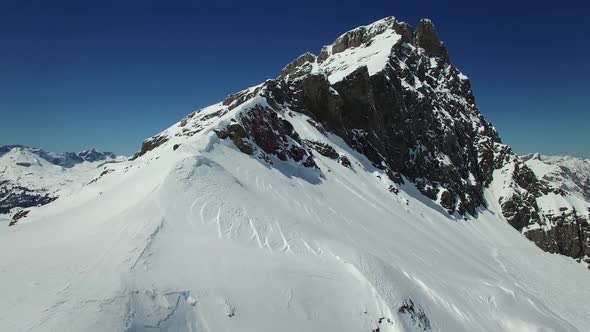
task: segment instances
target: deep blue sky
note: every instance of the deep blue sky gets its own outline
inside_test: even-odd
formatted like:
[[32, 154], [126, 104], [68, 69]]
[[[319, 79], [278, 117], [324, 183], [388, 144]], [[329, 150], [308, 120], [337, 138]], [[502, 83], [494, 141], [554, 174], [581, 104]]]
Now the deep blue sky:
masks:
[[139, 148], [142, 140], [164, 129], [195, 109], [217, 102], [228, 94], [277, 76], [283, 66], [305, 51], [316, 52], [345, 31], [390, 15], [414, 25], [423, 17], [431, 18], [449, 49], [452, 61], [471, 78], [478, 105], [485, 117], [497, 127], [505, 143], [511, 144], [517, 153], [539, 152], [590, 157], [590, 112], [587, 99], [590, 95], [590, 30], [588, 20], [590, 5], [585, 1], [564, 0], [545, 4], [535, 1], [497, 1], [481, 4], [477, 1], [267, 1], [218, 2], [212, 3], [165, 1], [158, 2], [102, 1], [0, 1], [0, 145], [19, 143], [56, 151], [75, 151], [93, 147], [129, 155]]

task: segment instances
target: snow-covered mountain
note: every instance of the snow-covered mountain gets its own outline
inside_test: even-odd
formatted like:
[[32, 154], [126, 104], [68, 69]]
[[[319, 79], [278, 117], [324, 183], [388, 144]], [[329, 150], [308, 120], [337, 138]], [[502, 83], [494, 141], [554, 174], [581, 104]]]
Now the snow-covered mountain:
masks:
[[583, 200], [590, 201], [590, 160], [586, 159], [568, 156], [547, 156], [536, 153], [522, 156], [522, 158], [530, 169], [540, 178], [548, 182], [555, 187], [565, 190]]
[[106, 170], [105, 163], [121, 161], [122, 159], [109, 152], [103, 153], [94, 149], [77, 153], [68, 152], [62, 153], [49, 152], [39, 149], [16, 145], [0, 146], [0, 214], [16, 213], [20, 209], [49, 203], [61, 196], [72, 194]]
[[[590, 272], [572, 258], [544, 252], [522, 234], [550, 234], [557, 227], [551, 223], [549, 206], [566, 201], [581, 210], [588, 203], [537, 177], [519, 156], [515, 156], [477, 109], [468, 78], [454, 66], [431, 21], [422, 20], [415, 29], [390, 17], [347, 32], [316, 55], [306, 53], [285, 67], [279, 77], [227, 97], [224, 101], [193, 113], [162, 132], [145, 140], [139, 152], [129, 160], [108, 164], [108, 171], [76, 192], [41, 207], [32, 207], [11, 227], [0, 227], [0, 295], [0, 330], [153, 331], [585, 331], [590, 324], [590, 313], [585, 306], [590, 295]], [[562, 225], [578, 225], [578, 220], [563, 219]]]
[[536, 208], [538, 216], [531, 216], [531, 221], [535, 218], [535, 222], [530, 224], [523, 229], [524, 234], [543, 249], [552, 253], [557, 253], [572, 257], [590, 266], [590, 190], [590, 162], [581, 158], [553, 156], [545, 156], [538, 154], [530, 154], [521, 158], [538, 180], [530, 181], [525, 178], [520, 182], [537, 183], [533, 186], [528, 185], [530, 191], [534, 193]]

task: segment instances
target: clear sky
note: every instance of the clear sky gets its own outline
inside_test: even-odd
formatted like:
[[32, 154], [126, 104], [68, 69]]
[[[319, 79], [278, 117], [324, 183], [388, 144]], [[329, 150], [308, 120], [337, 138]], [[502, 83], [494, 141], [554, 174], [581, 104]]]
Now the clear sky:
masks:
[[0, 145], [17, 143], [39, 147], [52, 151], [76, 151], [92, 147], [128, 155], [138, 150], [142, 140], [164, 129], [194, 110], [222, 100], [226, 95], [277, 76], [284, 65], [305, 51], [317, 53], [343, 32], [387, 16], [394, 16], [415, 26], [421, 17], [431, 17], [448, 48], [453, 62], [471, 79], [478, 105], [485, 117], [497, 127], [504, 142], [512, 145], [517, 153], [539, 152], [590, 157], [590, 74], [590, 30], [588, 1], [491, 1], [482, 4], [478, 1], [239, 1], [158, 1], [14, 1], [0, 0]]

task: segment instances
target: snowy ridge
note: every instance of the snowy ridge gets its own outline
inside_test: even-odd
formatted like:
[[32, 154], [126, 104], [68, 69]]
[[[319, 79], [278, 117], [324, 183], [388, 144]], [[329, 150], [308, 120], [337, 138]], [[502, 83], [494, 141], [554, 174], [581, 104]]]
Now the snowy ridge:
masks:
[[[11, 227], [0, 227], [0, 272], [4, 282], [0, 284], [0, 329], [43, 331], [362, 331], [584, 331], [590, 323], [590, 314], [585, 306], [590, 294], [588, 270], [570, 258], [544, 253], [507, 223], [496, 195], [512, 185], [515, 161], [504, 179], [495, 172], [515, 160], [502, 152], [493, 130], [478, 114], [472, 102], [468, 82], [440, 56], [424, 57], [425, 50], [397, 44], [385, 70], [391, 82], [399, 69], [407, 86], [397, 86], [424, 116], [432, 115], [441, 126], [445, 141], [463, 140], [482, 149], [465, 154], [453, 144], [439, 147], [424, 137], [407, 143], [410, 154], [400, 161], [383, 158], [387, 149], [369, 149], [377, 145], [368, 126], [334, 131], [320, 117], [346, 104], [347, 87], [378, 78], [385, 71], [371, 72], [359, 66], [333, 85], [324, 72], [314, 72], [316, 57], [304, 55], [278, 78], [237, 93], [219, 103], [193, 113], [145, 142], [133, 159], [108, 164], [108, 171], [75, 193], [44, 206], [28, 208], [30, 213]], [[504, 160], [497, 169], [467, 165], [459, 175], [451, 172], [461, 163], [475, 163], [472, 154], [483, 164]], [[438, 76], [423, 80], [408, 69], [414, 65]], [[456, 125], [475, 136], [467, 138], [452, 136]], [[402, 126], [420, 129], [421, 124], [409, 115]], [[476, 204], [479, 187], [488, 207]], [[446, 183], [436, 175], [445, 172], [455, 182]], [[406, 173], [407, 168], [425, 170], [421, 174]], [[460, 207], [472, 203], [473, 214]], [[564, 274], [575, 288], [562, 283]], [[456, 187], [465, 188], [465, 192], [450, 193]], [[378, 83], [393, 89], [385, 78]], [[433, 105], [425, 105], [424, 98], [432, 98]], [[437, 52], [436, 42], [427, 51]], [[332, 53], [325, 60], [347, 52]]]

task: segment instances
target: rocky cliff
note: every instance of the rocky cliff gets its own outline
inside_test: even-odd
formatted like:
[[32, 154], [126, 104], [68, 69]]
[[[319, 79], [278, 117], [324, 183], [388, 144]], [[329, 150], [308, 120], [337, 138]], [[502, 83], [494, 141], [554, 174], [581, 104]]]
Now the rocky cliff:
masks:
[[538, 227], [534, 224], [526, 228], [524, 232], [526, 236], [546, 251], [553, 253], [557, 253], [571, 257], [584, 262], [590, 267], [590, 203], [590, 161], [581, 158], [567, 157], [545, 156], [538, 154], [530, 154], [521, 158], [537, 177], [536, 183], [541, 183], [549, 187], [554, 188], [551, 193], [537, 192], [537, 208], [543, 220], [537, 221]]

